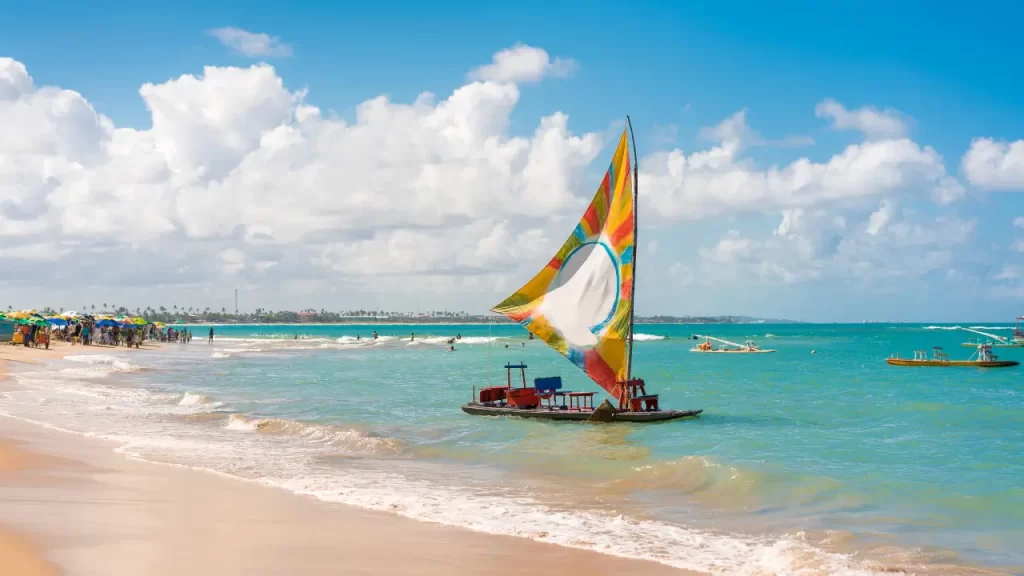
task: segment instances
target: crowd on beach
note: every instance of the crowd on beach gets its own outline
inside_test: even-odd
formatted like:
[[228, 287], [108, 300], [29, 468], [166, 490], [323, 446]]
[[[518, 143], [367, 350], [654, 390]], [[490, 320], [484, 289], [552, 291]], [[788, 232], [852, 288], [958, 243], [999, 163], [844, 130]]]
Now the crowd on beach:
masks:
[[138, 348], [146, 341], [189, 343], [192, 338], [192, 332], [185, 328], [177, 329], [158, 322], [150, 322], [140, 317], [82, 315], [72, 312], [56, 316], [45, 317], [32, 310], [15, 312], [0, 312], [0, 341], [8, 340], [11, 344], [29, 347], [42, 347], [49, 348], [51, 341], [67, 342], [71, 344], [133, 347]]

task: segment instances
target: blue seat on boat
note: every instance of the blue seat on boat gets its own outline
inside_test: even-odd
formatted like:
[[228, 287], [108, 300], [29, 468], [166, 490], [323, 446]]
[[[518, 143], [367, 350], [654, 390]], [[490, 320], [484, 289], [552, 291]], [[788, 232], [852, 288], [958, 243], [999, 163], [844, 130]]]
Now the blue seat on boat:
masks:
[[[561, 395], [564, 403], [564, 394], [568, 394], [568, 391], [561, 391], [562, 385], [561, 377], [553, 377], [535, 378], [534, 382], [537, 393], [541, 395], [542, 399], [548, 400], [549, 407], [552, 407], [552, 401], [555, 394]], [[567, 407], [562, 406], [563, 410]]]
[[557, 377], [551, 377], [535, 378], [535, 388], [538, 393], [547, 393], [556, 391], [562, 389], [562, 383], [561, 378], [556, 376]]

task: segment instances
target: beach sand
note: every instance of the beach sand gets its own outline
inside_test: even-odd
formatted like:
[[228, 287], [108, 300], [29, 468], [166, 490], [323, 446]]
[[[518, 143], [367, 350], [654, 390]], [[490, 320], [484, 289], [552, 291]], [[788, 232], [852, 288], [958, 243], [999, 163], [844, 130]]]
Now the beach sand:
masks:
[[[625, 559], [512, 537], [489, 535], [316, 500], [280, 490], [206, 472], [130, 460], [114, 452], [116, 444], [57, 431], [0, 416], [0, 573], [29, 576], [57, 574], [150, 575], [305, 574], [530, 575], [644, 575], [693, 574], [650, 562]], [[0, 393], [13, 382], [4, 379], [4, 361], [39, 362], [73, 353], [129, 353], [128, 349], [70, 346], [57, 343], [50, 351], [0, 346]]]

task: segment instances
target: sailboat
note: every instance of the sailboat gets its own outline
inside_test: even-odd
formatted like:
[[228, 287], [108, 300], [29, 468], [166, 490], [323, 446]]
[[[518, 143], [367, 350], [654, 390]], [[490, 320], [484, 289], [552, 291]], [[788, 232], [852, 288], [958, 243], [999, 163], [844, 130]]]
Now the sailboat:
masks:
[[[560, 250], [533, 279], [492, 309], [523, 325], [529, 332], [566, 357], [615, 400], [615, 407], [607, 399], [595, 409], [593, 405], [594, 392], [571, 392], [563, 390], [560, 377], [537, 378], [531, 387], [527, 382], [525, 364], [506, 364], [506, 384], [473, 390], [473, 401], [461, 407], [465, 413], [476, 415], [505, 415], [556, 420], [582, 420], [652, 422], [698, 416], [703, 410], [664, 410], [660, 408], [657, 394], [649, 394], [643, 379], [633, 377], [634, 317], [637, 215], [637, 166], [630, 161], [629, 139], [633, 136], [629, 117], [610, 165], [593, 199], [579, 223]], [[521, 385], [512, 386], [514, 370], [520, 371]]]
[[[978, 330], [973, 328], [968, 328], [962, 327], [959, 329], [981, 335], [987, 338], [987, 340], [973, 338], [962, 344], [965, 347], [976, 347], [983, 344], [986, 344], [996, 348], [1019, 348], [1024, 347], [1024, 339], [1020, 340], [1016, 338], [1007, 338]], [[1018, 328], [1015, 328], [1015, 335], [1018, 331]]]
[[[690, 351], [704, 353], [734, 353], [738, 354], [749, 353], [759, 354], [777, 352], [773, 349], [762, 349], [751, 340], [747, 340], [744, 344], [740, 344], [719, 338], [704, 335], [704, 341], [694, 346]], [[716, 348], [712, 343], [712, 340], [721, 344]]]

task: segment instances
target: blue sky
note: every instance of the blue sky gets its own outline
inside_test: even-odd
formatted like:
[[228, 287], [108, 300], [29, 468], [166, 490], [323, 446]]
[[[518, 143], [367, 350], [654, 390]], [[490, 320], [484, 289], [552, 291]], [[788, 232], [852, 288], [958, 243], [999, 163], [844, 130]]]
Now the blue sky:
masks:
[[[857, 131], [839, 130], [814, 111], [828, 97], [852, 111], [864, 107], [898, 112], [908, 125], [906, 137], [940, 155], [948, 175], [964, 184], [965, 198], [943, 206], [912, 190], [888, 189], [857, 206], [811, 205], [849, 223], [867, 218], [887, 197], [907, 211], [908, 225], [941, 218], [976, 222], [969, 238], [952, 249], [951, 261], [918, 274], [857, 283], [848, 275], [825, 272], [810, 279], [758, 282], [740, 269], [735, 276], [708, 278], [701, 257], [732, 229], [757, 242], [769, 241], [780, 222], [779, 211], [726, 211], [699, 218], [653, 218], [642, 232], [640, 313], [745, 314], [817, 320], [1007, 320], [1021, 312], [1021, 287], [1007, 267], [1019, 267], [1012, 220], [1024, 214], [1020, 189], [1003, 185], [999, 192], [971, 184], [960, 164], [975, 137], [1011, 142], [1024, 138], [1024, 81], [1014, 27], [1024, 15], [1024, 8], [1010, 2], [942, 3], [849, 2], [705, 3], [520, 2], [515, 4], [439, 2], [257, 4], [244, 2], [149, 4], [14, 1], [15, 22], [0, 38], [0, 53], [24, 64], [37, 86], [52, 85], [76, 91], [119, 128], [150, 129], [153, 121], [139, 90], [144, 83], [161, 84], [185, 74], [201, 74], [204, 66], [247, 67], [259, 61], [228, 49], [205, 31], [228, 26], [278, 37], [292, 49], [289, 57], [266, 58], [291, 92], [307, 88], [306, 101], [351, 122], [360, 103], [385, 93], [395, 102], [410, 102], [426, 90], [443, 99], [467, 82], [467, 71], [488, 62], [494, 52], [522, 43], [578, 63], [571, 76], [519, 85], [520, 95], [509, 117], [508, 135], [530, 137], [543, 115], [566, 112], [572, 133], [604, 133], [627, 112], [633, 116], [642, 164], [647, 153], [678, 148], [688, 154], [711, 147], [700, 131], [746, 108], [745, 123], [765, 140], [802, 139], [803, 146], [747, 146], [742, 158], [762, 170], [802, 158], [821, 163], [864, 139]], [[273, 308], [337, 307], [337, 291], [276, 289], [250, 279], [253, 298], [268, 297]], [[605, 146], [589, 168], [577, 196], [588, 196], [610, 152]], [[211, 277], [195, 284], [197, 302], [227, 288], [232, 279]], [[415, 297], [420, 306], [452, 307], [458, 300], [444, 294]], [[399, 294], [377, 301], [382, 306], [411, 307], [412, 298]], [[674, 265], [689, 272], [685, 281], [664, 272]], [[485, 310], [497, 288], [492, 288], [473, 307]], [[1009, 286], [993, 294], [993, 276]], [[150, 291], [162, 295], [172, 284], [161, 283]], [[138, 290], [124, 299], [144, 298]]]

